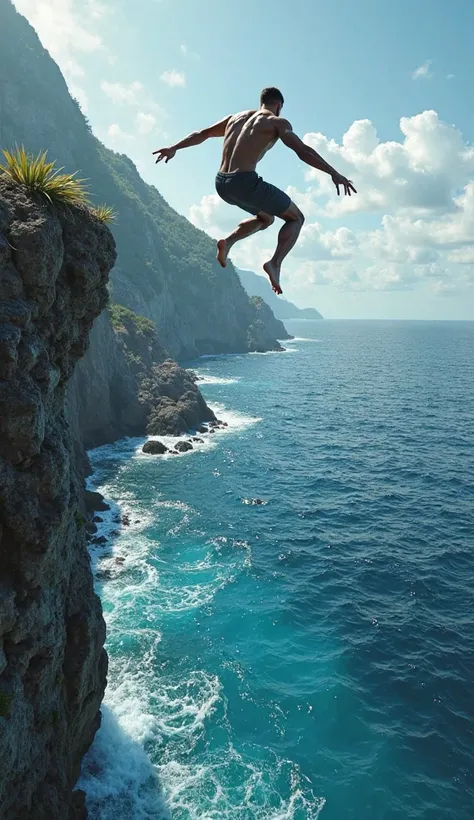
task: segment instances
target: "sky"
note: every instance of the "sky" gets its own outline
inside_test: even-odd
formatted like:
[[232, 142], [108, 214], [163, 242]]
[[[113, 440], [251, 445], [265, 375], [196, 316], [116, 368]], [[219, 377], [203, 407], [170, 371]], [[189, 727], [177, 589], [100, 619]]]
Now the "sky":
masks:
[[[280, 87], [286, 100], [283, 113], [298, 134], [355, 184], [359, 195], [339, 199], [329, 177], [303, 164], [293, 152], [279, 143], [258, 166], [263, 177], [287, 191], [306, 216], [300, 240], [283, 267], [282, 284], [285, 296], [301, 306], [314, 306], [329, 318], [474, 319], [474, 112], [472, 87], [474, 79], [474, 0], [258, 0], [39, 0], [14, 0], [15, 7], [28, 18], [63, 72], [72, 94], [78, 99], [96, 135], [109, 147], [132, 158], [144, 180], [157, 186], [169, 204], [214, 238], [228, 234], [244, 214], [218, 199], [213, 180], [220, 163], [221, 139], [179, 152], [169, 164], [156, 166], [151, 152], [237, 111], [257, 107], [261, 88], [270, 84]], [[261, 272], [262, 263], [273, 255], [278, 224], [233, 247], [231, 258], [238, 267]]]

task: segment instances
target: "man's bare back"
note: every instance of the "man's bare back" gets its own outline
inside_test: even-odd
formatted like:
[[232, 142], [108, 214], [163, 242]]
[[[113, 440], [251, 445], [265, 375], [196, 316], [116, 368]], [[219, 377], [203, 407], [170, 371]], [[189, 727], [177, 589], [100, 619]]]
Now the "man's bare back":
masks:
[[216, 178], [216, 191], [222, 200], [252, 214], [251, 218], [243, 220], [231, 234], [217, 243], [217, 259], [222, 267], [226, 266], [229, 252], [235, 243], [273, 224], [276, 215], [285, 222], [280, 231], [274, 256], [262, 266], [270, 281], [274, 292], [281, 295], [280, 278], [281, 263], [296, 242], [304, 222], [304, 216], [287, 194], [258, 177], [255, 169], [258, 163], [279, 139], [288, 147], [292, 149], [303, 162], [330, 175], [339, 195], [341, 186], [346, 196], [356, 192], [352, 182], [332, 168], [320, 155], [302, 141], [293, 131], [290, 122], [280, 116], [283, 100], [281, 92], [274, 87], [262, 90], [259, 109], [246, 111], [228, 116], [206, 129], [196, 132], [173, 146], [155, 151], [158, 155], [156, 163], [164, 159], [166, 163], [173, 158], [177, 150], [199, 144], [211, 137], [224, 137], [224, 142], [221, 166]]
[[223, 151], [220, 172], [225, 173], [231, 173], [241, 171], [254, 171], [258, 163], [263, 157], [276, 143], [278, 139], [278, 131], [274, 121], [278, 118], [270, 110], [251, 110], [238, 113], [230, 117], [225, 130]]

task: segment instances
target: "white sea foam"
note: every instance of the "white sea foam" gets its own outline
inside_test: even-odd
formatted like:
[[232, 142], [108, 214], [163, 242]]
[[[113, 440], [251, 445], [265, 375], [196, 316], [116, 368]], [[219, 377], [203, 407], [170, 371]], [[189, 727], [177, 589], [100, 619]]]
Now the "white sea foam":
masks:
[[[195, 764], [172, 760], [159, 764], [158, 769], [172, 816], [184, 816], [190, 820], [268, 820], [295, 820], [303, 817], [307, 820], [317, 820], [325, 804], [325, 799], [314, 796], [307, 784], [303, 782], [296, 767], [287, 761], [274, 758], [266, 764], [260, 760], [245, 759], [231, 744], [226, 751], [224, 759], [209, 755]], [[290, 795], [287, 799], [279, 798], [274, 781], [280, 775], [285, 780]]]
[[323, 340], [320, 339], [303, 337], [293, 337], [292, 339], [280, 340], [281, 342], [285, 344], [302, 343], [319, 343]]
[[[110, 539], [106, 547], [91, 548], [95, 570], [109, 570], [103, 590], [109, 640], [113, 642], [102, 726], [84, 762], [79, 788], [85, 789], [90, 820], [170, 820], [175, 817], [202, 820], [317, 820], [325, 801], [315, 796], [295, 765], [259, 749], [254, 754], [233, 749], [220, 678], [204, 669], [183, 670], [165, 658], [162, 639], [163, 620], [210, 603], [218, 590], [235, 579], [251, 562], [250, 544], [222, 536], [198, 543], [169, 559], [147, 532], [158, 516], [173, 523], [168, 535], [175, 536], [181, 527], [188, 528], [195, 511], [188, 505], [158, 496], [148, 508], [132, 491], [124, 491], [119, 478], [104, 480], [103, 467], [124, 458], [124, 470], [129, 461], [144, 457], [140, 450], [144, 439], [128, 439], [91, 453], [96, 472], [89, 480], [90, 489], [99, 489], [112, 508], [100, 514], [99, 535], [104, 534]], [[217, 446], [222, 437], [244, 430], [261, 420], [215, 404], [214, 413], [229, 425], [206, 437], [206, 446]], [[202, 742], [210, 721], [219, 723], [219, 733], [228, 733], [228, 746], [210, 753]], [[120, 515], [127, 513], [131, 524], [120, 526]]]
[[216, 428], [216, 435], [220, 436], [225, 435], [231, 432], [243, 430], [262, 421], [262, 417], [257, 417], [245, 414], [237, 411], [229, 410], [223, 405], [218, 403], [211, 403], [209, 405], [217, 417], [229, 426], [226, 428]]
[[238, 383], [241, 379], [240, 378], [220, 377], [209, 374], [200, 370], [193, 371], [199, 376], [198, 387], [202, 385], [227, 385], [234, 384]]
[[[132, 734], [122, 726], [111, 709], [103, 705], [102, 710], [102, 724], [91, 749], [84, 760], [79, 787], [86, 791], [90, 820], [148, 820], [170, 820], [170, 811], [165, 805], [157, 772], [148, 757], [141, 743], [135, 740]], [[137, 717], [135, 708], [129, 716]]]

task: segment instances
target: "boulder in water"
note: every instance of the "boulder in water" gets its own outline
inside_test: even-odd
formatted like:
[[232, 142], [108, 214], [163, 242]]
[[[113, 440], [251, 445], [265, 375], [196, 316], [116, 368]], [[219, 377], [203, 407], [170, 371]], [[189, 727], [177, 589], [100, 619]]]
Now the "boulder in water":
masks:
[[[145, 443], [142, 448], [142, 452], [149, 454], [158, 455], [162, 455], [170, 451], [161, 441], [154, 440], [150, 440]], [[126, 522], [122, 519], [122, 523], [130, 523], [129, 520]]]
[[175, 446], [176, 451], [181, 453], [186, 452], [193, 449], [193, 445], [188, 441], [179, 441]]

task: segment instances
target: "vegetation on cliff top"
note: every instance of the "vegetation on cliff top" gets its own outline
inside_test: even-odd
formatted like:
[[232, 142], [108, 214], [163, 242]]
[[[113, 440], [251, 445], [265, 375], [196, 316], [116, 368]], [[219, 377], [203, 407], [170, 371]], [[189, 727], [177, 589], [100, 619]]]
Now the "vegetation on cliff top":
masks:
[[0, 164], [0, 171], [15, 182], [24, 186], [33, 194], [38, 194], [44, 197], [48, 202], [75, 205], [88, 203], [89, 198], [84, 179], [77, 179], [77, 172], [72, 174], [62, 173], [63, 168], [55, 169], [55, 161], [47, 162], [47, 151], [34, 155], [26, 152], [23, 146], [21, 148], [17, 147], [12, 151], [4, 150], [5, 164]]
[[79, 205], [86, 205], [97, 219], [104, 224], [110, 224], [116, 220], [117, 213], [114, 208], [104, 203], [97, 206], [91, 205], [86, 185], [86, 180], [77, 178], [77, 172], [71, 174], [63, 172], [63, 168], [55, 168], [55, 161], [47, 161], [47, 151], [35, 155], [26, 151], [24, 147], [17, 147], [12, 151], [2, 150], [6, 162], [0, 165], [0, 173], [6, 176], [14, 182], [25, 187], [33, 195], [39, 195], [52, 204]]
[[144, 336], [150, 336], [156, 332], [155, 326], [153, 322], [147, 318], [137, 314], [128, 308], [115, 302], [110, 302], [108, 306], [108, 311], [113, 328], [117, 331], [125, 331]]

